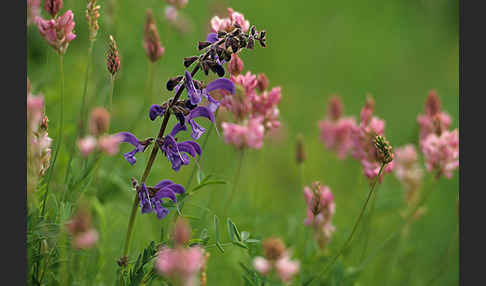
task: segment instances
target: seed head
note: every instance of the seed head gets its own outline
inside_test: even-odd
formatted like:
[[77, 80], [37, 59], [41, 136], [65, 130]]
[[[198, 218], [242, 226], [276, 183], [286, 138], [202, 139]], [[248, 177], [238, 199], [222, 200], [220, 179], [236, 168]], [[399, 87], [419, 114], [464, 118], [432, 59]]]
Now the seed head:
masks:
[[121, 65], [118, 52], [118, 48], [116, 43], [115, 40], [111, 34], [109, 37], [109, 44], [107, 54], [107, 60], [106, 65], [107, 63], [107, 68], [111, 75], [114, 76], [117, 74], [120, 69]]
[[382, 136], [376, 136], [374, 141], [376, 150], [377, 160], [382, 163], [385, 164], [392, 162], [394, 155], [392, 151], [392, 148], [389, 142]]
[[89, 39], [92, 43], [96, 38], [97, 32], [99, 29], [98, 19], [100, 15], [99, 10], [101, 5], [97, 5], [97, 0], [87, 0], [87, 7], [85, 17], [87, 21], [89, 30]]

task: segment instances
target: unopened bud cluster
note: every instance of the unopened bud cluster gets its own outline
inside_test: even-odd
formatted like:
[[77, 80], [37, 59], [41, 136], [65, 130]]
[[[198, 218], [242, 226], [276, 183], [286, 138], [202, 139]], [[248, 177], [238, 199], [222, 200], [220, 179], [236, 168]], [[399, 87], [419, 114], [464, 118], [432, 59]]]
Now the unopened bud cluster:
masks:
[[112, 76], [114, 77], [119, 71], [121, 67], [121, 63], [120, 62], [118, 48], [116, 42], [112, 35], [110, 35], [109, 38], [107, 57], [106, 61], [107, 69]]
[[89, 34], [89, 39], [92, 43], [96, 38], [96, 36], [99, 29], [98, 19], [100, 15], [99, 10], [101, 5], [97, 5], [97, 0], [87, 0], [87, 7], [85, 17], [88, 24]]

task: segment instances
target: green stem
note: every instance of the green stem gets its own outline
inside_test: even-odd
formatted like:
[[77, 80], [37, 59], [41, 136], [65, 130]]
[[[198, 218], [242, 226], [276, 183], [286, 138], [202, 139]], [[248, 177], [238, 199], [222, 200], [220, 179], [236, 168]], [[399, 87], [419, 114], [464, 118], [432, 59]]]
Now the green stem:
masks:
[[365, 256], [368, 246], [370, 234], [371, 221], [374, 214], [375, 207], [377, 198], [377, 193], [375, 192], [373, 196], [371, 204], [371, 208], [367, 216], [367, 217], [364, 230], [365, 232], [365, 237], [363, 250], [361, 255], [360, 262], [362, 262]]
[[223, 213], [225, 217], [229, 207], [230, 206], [237, 188], [239, 179], [240, 177], [243, 160], [245, 152], [245, 150], [243, 149], [239, 151], [239, 154], [238, 165], [234, 179], [233, 187], [228, 200], [225, 205]]
[[[157, 137], [154, 144], [148, 161], [142, 176], [141, 179], [141, 183], [145, 183], [146, 180], [150, 172], [155, 159], [159, 149], [156, 142], [162, 139], [170, 117], [171, 113], [170, 111], [172, 107], [178, 100], [180, 96], [185, 88], [185, 85], [182, 85], [177, 92], [168, 108], [167, 107], [168, 112], [165, 112], [162, 124]], [[122, 258], [127, 258], [131, 238], [138, 207], [139, 201], [138, 194], [136, 194], [132, 205], [131, 216], [130, 214], [127, 230], [124, 248]], [[196, 65], [191, 74], [193, 77], [199, 70], [199, 65]]]
[[110, 83], [110, 87], [109, 104], [109, 112], [112, 113], [112, 107], [113, 95], [114, 89], [115, 77], [113, 74], [111, 77]]
[[363, 217], [367, 206], [371, 197], [372, 196], [377, 182], [380, 177], [384, 167], [387, 164], [383, 163], [380, 168], [379, 172], [372, 184], [368, 193], [368, 195], [363, 205], [360, 213], [352, 229], [351, 233], [339, 251], [326, 266], [318, 275], [311, 278], [306, 285], [310, 285], [313, 280], [320, 277], [326, 273], [337, 260], [344, 252], [348, 247], [352, 240], [357, 229], [359, 224]]
[[63, 55], [59, 54], [59, 62], [60, 80], [61, 96], [60, 117], [59, 124], [57, 132], [57, 137], [58, 141], [52, 163], [49, 169], [49, 172], [47, 180], [46, 191], [45, 195], [43, 199], [43, 203], [41, 213], [41, 217], [44, 217], [46, 208], [46, 204], [49, 193], [49, 187], [57, 158], [62, 146], [63, 137], [64, 111], [64, 83], [63, 60]]
[[91, 41], [88, 52], [88, 61], [86, 71], [82, 99], [80, 110], [80, 114], [79, 125], [78, 131], [71, 145], [69, 154], [70, 153], [68, 161], [67, 168], [64, 180], [64, 189], [62, 199], [63, 200], [65, 199], [65, 195], [68, 187], [68, 184], [67, 184], [71, 170], [71, 166], [75, 151], [76, 139], [80, 137], [80, 136], [84, 136], [85, 123], [86, 103], [86, 97], [87, 91], [89, 70], [91, 61], [93, 46], [94, 41]]

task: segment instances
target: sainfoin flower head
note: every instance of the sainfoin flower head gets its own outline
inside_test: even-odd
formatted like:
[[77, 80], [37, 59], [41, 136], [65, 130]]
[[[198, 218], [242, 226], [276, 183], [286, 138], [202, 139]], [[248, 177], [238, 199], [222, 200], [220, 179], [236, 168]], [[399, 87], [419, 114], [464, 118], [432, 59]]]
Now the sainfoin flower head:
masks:
[[98, 19], [100, 15], [99, 13], [100, 5], [97, 5], [97, 0], [87, 0], [87, 7], [85, 17], [88, 24], [89, 35], [89, 39], [92, 43], [96, 38], [96, 36], [99, 29]]
[[427, 170], [430, 172], [436, 172], [437, 177], [444, 175], [448, 178], [452, 177], [452, 172], [459, 167], [459, 139], [458, 130], [454, 129], [453, 131], [444, 131], [441, 135], [431, 134], [424, 139], [422, 143], [422, 151], [424, 155]]
[[429, 135], [433, 133], [440, 135], [441, 133], [449, 128], [451, 123], [451, 118], [447, 113], [442, 111], [441, 107], [441, 103], [436, 91], [431, 89], [427, 98], [425, 105], [425, 113], [417, 116], [417, 121], [419, 125], [420, 129], [420, 135], [419, 140], [422, 141]]
[[245, 20], [244, 15], [240, 13], [235, 11], [231, 8], [228, 8], [228, 17], [224, 18], [220, 18], [217, 16], [213, 17], [210, 22], [212, 31], [216, 33], [222, 31], [231, 32], [238, 25], [244, 33], [248, 32], [250, 25], [249, 21]]
[[351, 117], [342, 117], [342, 104], [340, 98], [336, 96], [332, 96], [329, 100], [326, 118], [319, 122], [319, 126], [321, 133], [321, 138], [328, 149], [336, 151], [338, 158], [344, 159], [353, 147], [353, 130], [357, 129], [355, 119]]
[[304, 195], [307, 207], [307, 216], [304, 222], [306, 225], [311, 226], [314, 230], [314, 236], [320, 247], [323, 249], [327, 246], [331, 237], [335, 230], [335, 228], [332, 224], [332, 219], [335, 212], [335, 204], [333, 194], [328, 186], [322, 186], [320, 182], [314, 182], [311, 187], [304, 187]]
[[153, 62], [157, 61], [164, 53], [165, 49], [161, 46], [160, 38], [154, 19], [153, 14], [151, 9], [147, 9], [146, 16], [146, 21], [144, 29], [144, 45], [147, 57]]
[[63, 6], [63, 0], [44, 0], [44, 8], [47, 13], [48, 13], [54, 18]]
[[416, 203], [418, 198], [419, 190], [422, 182], [423, 172], [418, 160], [418, 155], [415, 146], [411, 144], [406, 145], [396, 149], [395, 154], [395, 161], [394, 172], [397, 179], [401, 182], [405, 189], [405, 200], [410, 206]]
[[268, 275], [273, 269], [281, 281], [285, 283], [289, 283], [295, 275], [299, 272], [300, 266], [299, 261], [290, 259], [290, 252], [279, 238], [268, 238], [264, 240], [263, 245], [265, 253], [265, 257], [257, 256], [254, 258], [252, 263], [257, 272], [263, 275]]
[[[373, 115], [374, 109], [374, 100], [370, 97], [368, 97], [360, 115], [361, 119], [360, 125], [355, 127], [353, 130], [353, 146], [352, 153], [353, 157], [361, 162], [365, 176], [370, 179], [373, 179], [378, 176], [382, 163], [380, 160], [379, 153], [376, 147], [376, 137], [384, 135], [385, 121]], [[393, 169], [393, 161], [386, 163], [383, 169], [382, 173], [390, 173]], [[382, 175], [377, 180], [382, 181]]]
[[61, 16], [54, 18], [56, 19], [45, 20], [38, 16], [35, 19], [37, 25], [42, 36], [48, 43], [51, 46], [60, 54], [65, 54], [65, 53], [70, 42], [76, 38], [76, 36], [73, 31], [75, 24], [74, 19], [74, 15], [70, 9]]
[[98, 232], [92, 227], [91, 220], [91, 215], [86, 205], [82, 205], [76, 212], [72, 219], [66, 224], [67, 229], [73, 238], [72, 244], [74, 248], [81, 249], [85, 249], [93, 247], [97, 243], [98, 239]]
[[29, 25], [35, 22], [35, 17], [39, 16], [40, 12], [40, 0], [27, 0], [27, 24]]
[[228, 144], [234, 145], [237, 149], [247, 148], [260, 149], [263, 145], [264, 134], [263, 117], [258, 117], [249, 119], [247, 123], [243, 125], [236, 124], [232, 123], [223, 122], [222, 125], [223, 133], [225, 141]]

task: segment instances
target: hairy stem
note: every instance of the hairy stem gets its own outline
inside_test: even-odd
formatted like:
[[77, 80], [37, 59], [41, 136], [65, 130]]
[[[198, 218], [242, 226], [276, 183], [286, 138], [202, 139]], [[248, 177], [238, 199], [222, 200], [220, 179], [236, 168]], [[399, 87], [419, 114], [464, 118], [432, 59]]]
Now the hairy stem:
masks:
[[363, 205], [360, 213], [352, 229], [351, 233], [339, 251], [326, 266], [318, 275], [313, 277], [308, 281], [307, 285], [310, 285], [315, 278], [319, 278], [326, 273], [337, 260], [344, 252], [349, 246], [352, 240], [360, 222], [362, 219], [370, 199], [373, 194], [376, 184], [382, 173], [383, 169], [386, 164], [383, 163], [380, 168], [379, 172], [377, 176], [371, 185], [369, 190], [368, 195]]
[[[127, 257], [129, 248], [130, 241], [133, 230], [134, 222], [137, 214], [137, 210], [139, 202], [138, 194], [136, 194], [133, 203], [131, 213], [128, 224], [125, 242], [123, 253], [122, 257]], [[185, 88], [185, 85], [182, 85], [178, 90], [167, 110], [164, 115], [163, 121], [156, 140], [154, 141], [157, 142], [162, 139], [169, 120], [171, 114], [170, 109], [177, 101]], [[141, 183], [145, 183], [146, 180], [150, 172], [159, 149], [156, 142], [154, 143], [151, 153], [141, 179]], [[199, 69], [199, 65], [196, 66], [191, 73], [192, 77], [197, 73]]]

